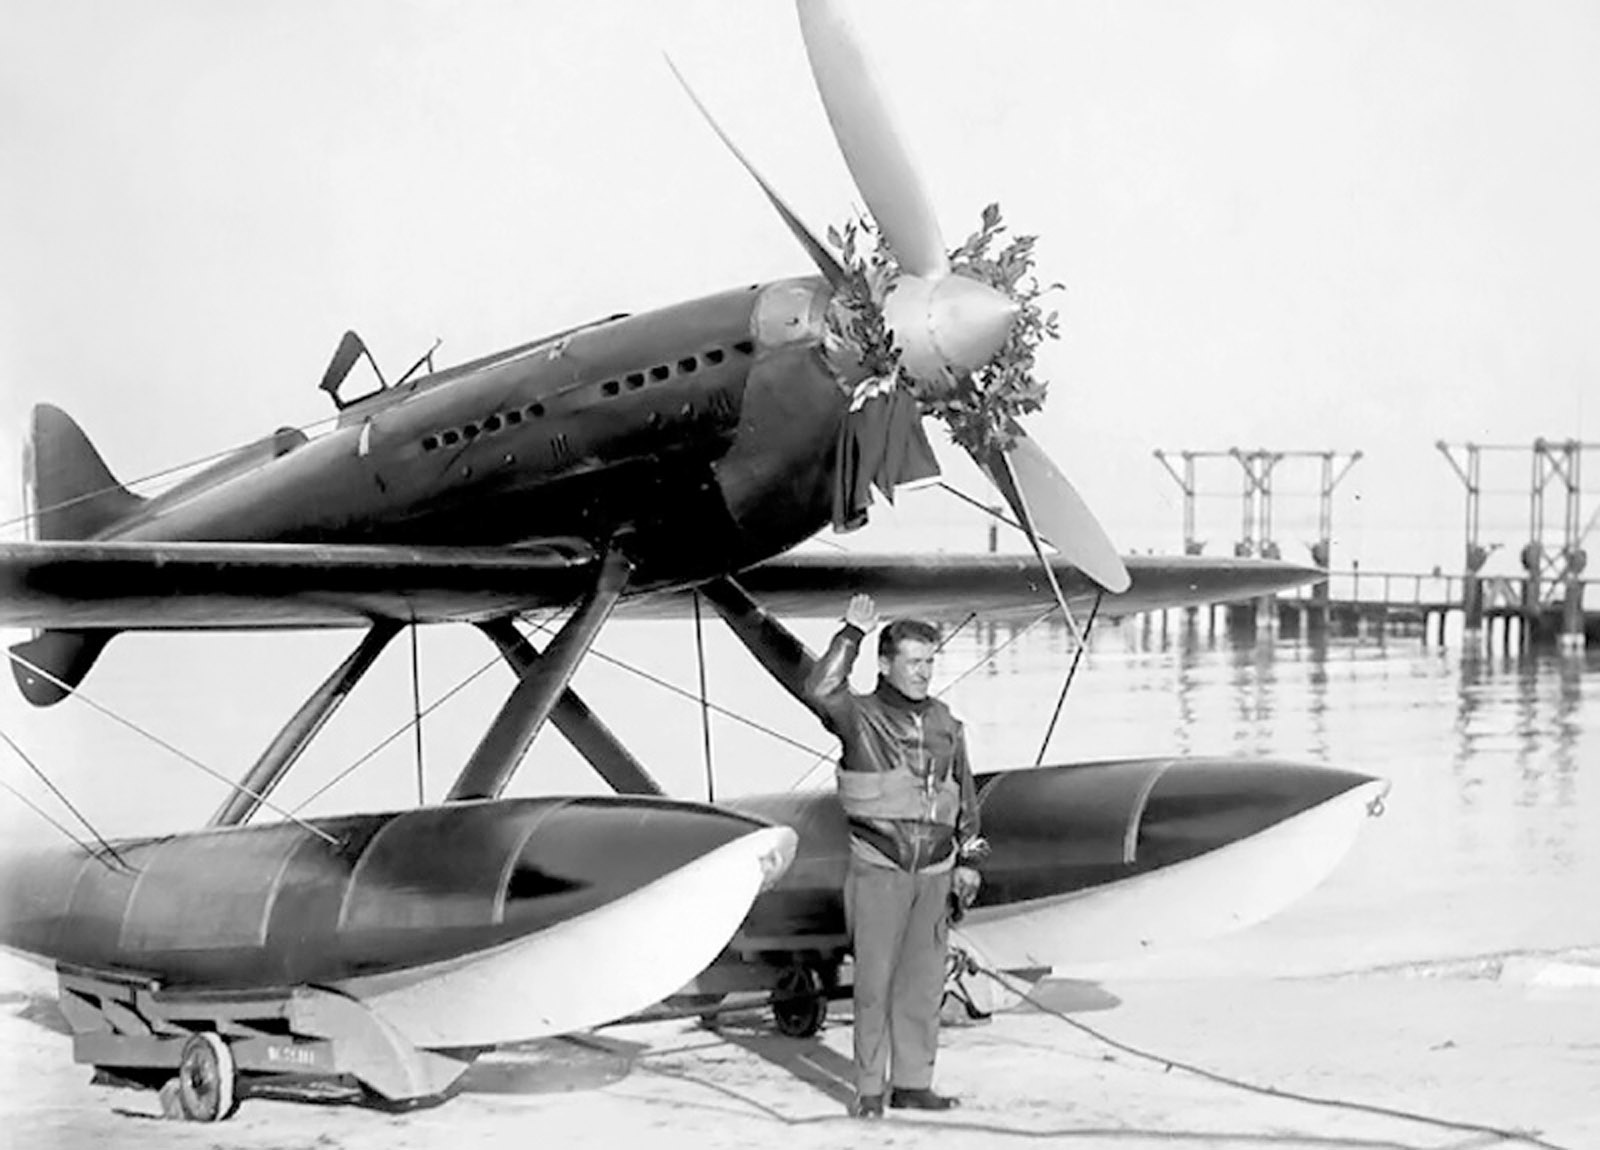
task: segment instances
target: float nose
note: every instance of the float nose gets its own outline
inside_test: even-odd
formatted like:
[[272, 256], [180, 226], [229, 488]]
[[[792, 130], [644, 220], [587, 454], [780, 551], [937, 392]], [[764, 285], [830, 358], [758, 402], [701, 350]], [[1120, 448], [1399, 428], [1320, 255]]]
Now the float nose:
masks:
[[1285, 823], [1347, 793], [1359, 790], [1376, 796], [1388, 789], [1386, 781], [1348, 770], [1283, 762], [1213, 760], [1184, 762], [1176, 769], [1164, 772], [1152, 788], [1139, 821], [1136, 855], [1141, 863], [1159, 866], [1198, 856]]
[[1346, 856], [1367, 818], [1380, 812], [1386, 781], [1354, 772], [1304, 764], [1217, 758], [1128, 760], [1005, 772], [982, 784], [984, 830], [994, 851], [983, 868], [984, 888], [962, 931], [993, 966], [1064, 965], [1124, 958], [1212, 937], [1258, 922], [1306, 895]]

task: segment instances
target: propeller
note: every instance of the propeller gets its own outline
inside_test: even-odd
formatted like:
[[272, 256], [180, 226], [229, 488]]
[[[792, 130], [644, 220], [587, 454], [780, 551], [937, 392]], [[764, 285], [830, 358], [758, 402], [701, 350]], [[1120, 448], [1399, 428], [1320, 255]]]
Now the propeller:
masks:
[[[813, 76], [840, 151], [895, 266], [886, 283], [874, 286], [872, 301], [898, 354], [899, 369], [914, 383], [947, 389], [989, 365], [1005, 347], [1022, 308], [1018, 300], [999, 288], [953, 271], [930, 200], [854, 32], [836, 0], [797, 0], [799, 21]], [[1043, 562], [1041, 540], [1048, 540], [1067, 560], [1112, 594], [1126, 590], [1132, 580], [1110, 540], [1071, 483], [1026, 434], [1013, 427], [1005, 447], [982, 447], [960, 440], [1009, 503]], [[844, 270], [789, 209], [722, 130], [691, 90], [688, 94], [719, 136], [761, 187], [781, 217], [836, 290], [844, 281]]]

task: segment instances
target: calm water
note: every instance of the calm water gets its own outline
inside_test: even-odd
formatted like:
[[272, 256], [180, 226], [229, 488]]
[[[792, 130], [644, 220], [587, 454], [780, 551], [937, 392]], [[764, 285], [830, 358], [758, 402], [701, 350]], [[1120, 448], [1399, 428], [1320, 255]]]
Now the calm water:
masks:
[[[1066, 707], [1073, 725], [1051, 745], [1076, 757], [1178, 749], [1193, 754], [1267, 754], [1361, 770], [1393, 781], [1385, 815], [1371, 821], [1345, 865], [1311, 897], [1269, 923], [1190, 954], [1165, 956], [1145, 964], [1153, 970], [1323, 972], [1484, 954], [1600, 945], [1600, 655], [1483, 656], [1459, 647], [1429, 648], [1413, 638], [1253, 643], [1240, 646], [1174, 632], [1167, 644], [1131, 625], [1099, 638], [1091, 672], [1082, 672]], [[1018, 647], [1013, 685], [989, 680], [967, 707], [993, 754], [1036, 752], [1022, 732], [1039, 727], [1038, 706], [1020, 697], [1023, 682], [1041, 696], [1066, 643], [1054, 637]]]
[[[1195, 951], [1141, 960], [1140, 969], [1198, 972], [1318, 972], [1495, 953], [1600, 944], [1600, 653], [1519, 657], [1463, 652], [1457, 635], [1441, 650], [1409, 637], [1249, 643], [1184, 634], [1175, 614], [1169, 635], [1135, 622], [1102, 626], [1082, 661], [1046, 761], [1173, 753], [1268, 755], [1352, 768], [1393, 780], [1387, 813], [1370, 823], [1345, 865], [1316, 893], [1272, 922]], [[86, 683], [91, 697], [222, 773], [236, 777], [315, 682], [343, 656], [352, 636], [123, 637]], [[195, 827], [222, 801], [223, 786], [168, 751], [76, 700], [42, 713], [25, 707], [7, 686], [0, 723], [105, 834], [154, 833]], [[974, 760], [983, 769], [1033, 763], [1072, 653], [1071, 639], [1061, 628], [974, 625], [957, 632], [940, 655], [947, 699], [967, 723]], [[771, 730], [762, 732], [724, 715], [712, 719], [714, 785], [720, 794], [822, 785], [829, 779], [822, 733], [718, 626], [707, 628], [707, 674], [712, 700]], [[591, 703], [675, 796], [704, 797], [707, 787], [699, 706], [613, 664], [591, 658], [577, 684]], [[411, 651], [404, 637], [389, 651], [275, 797], [286, 806], [298, 805], [405, 723], [412, 710]], [[509, 672], [494, 666], [424, 720], [423, 790], [437, 800], [509, 687]], [[303, 808], [315, 813], [404, 806], [417, 800], [416, 748], [408, 732]], [[621, 623], [605, 633], [599, 651], [693, 691], [696, 680], [694, 633], [689, 625]], [[425, 707], [491, 661], [489, 646], [471, 635], [436, 630], [421, 637], [420, 688]], [[516, 793], [599, 790], [596, 778], [552, 731], [541, 737], [515, 784]], [[9, 794], [0, 794], [0, 834], [44, 842], [59, 836]], [[0, 746], [0, 777], [43, 803], [53, 803], [14, 754]], [[812, 620], [798, 627], [813, 647], [824, 644], [833, 625]]]

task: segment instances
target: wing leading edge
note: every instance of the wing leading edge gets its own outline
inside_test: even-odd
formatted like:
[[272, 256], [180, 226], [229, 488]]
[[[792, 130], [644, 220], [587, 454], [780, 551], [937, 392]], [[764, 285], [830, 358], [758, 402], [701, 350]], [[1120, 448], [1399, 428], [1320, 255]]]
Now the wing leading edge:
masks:
[[[853, 593], [871, 594], [884, 614], [950, 617], [976, 612], [984, 617], [1038, 612], [1054, 604], [1053, 592], [1036, 557], [1029, 555], [951, 555], [825, 554], [789, 554], [739, 573], [738, 582], [767, 609], [780, 616], [836, 617]], [[1126, 556], [1123, 560], [1132, 579], [1128, 591], [1104, 597], [1101, 613], [1115, 616], [1210, 603], [1236, 601], [1281, 592], [1327, 578], [1321, 569], [1277, 561], [1214, 557]], [[1071, 608], [1088, 612], [1099, 589], [1083, 572], [1057, 558], [1052, 565]], [[628, 603], [623, 610], [632, 617], [674, 617], [690, 612], [687, 595], [670, 593]]]

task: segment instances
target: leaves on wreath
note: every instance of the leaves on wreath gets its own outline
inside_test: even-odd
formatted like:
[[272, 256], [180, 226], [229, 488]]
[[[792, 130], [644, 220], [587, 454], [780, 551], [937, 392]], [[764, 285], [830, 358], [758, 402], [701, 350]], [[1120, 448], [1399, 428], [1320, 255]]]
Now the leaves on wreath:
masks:
[[870, 219], [849, 220], [842, 229], [828, 228], [827, 242], [838, 251], [845, 278], [833, 296], [825, 318], [824, 346], [830, 362], [841, 366], [840, 383], [851, 395], [852, 411], [876, 397], [904, 387], [917, 401], [922, 412], [942, 419], [955, 442], [981, 455], [1008, 448], [1019, 431], [1018, 417], [1042, 409], [1049, 386], [1034, 375], [1037, 350], [1044, 340], [1059, 338], [1058, 313], [1041, 308], [1040, 297], [1063, 286], [1058, 283], [1041, 286], [1034, 274], [1036, 235], [1016, 236], [994, 251], [1006, 228], [997, 203], [983, 210], [980, 227], [950, 254], [951, 272], [991, 285], [1017, 302], [1019, 310], [1005, 344], [989, 363], [967, 375], [946, 374], [938, 380], [914, 379], [901, 369], [900, 355], [883, 320], [883, 301], [898, 271], [883, 234]]

